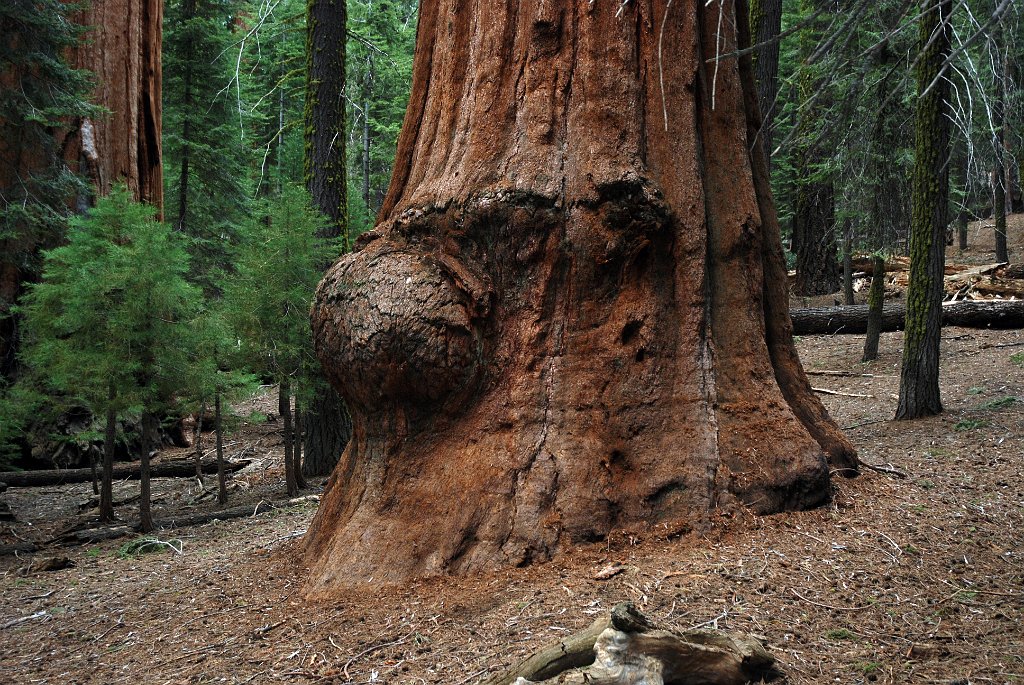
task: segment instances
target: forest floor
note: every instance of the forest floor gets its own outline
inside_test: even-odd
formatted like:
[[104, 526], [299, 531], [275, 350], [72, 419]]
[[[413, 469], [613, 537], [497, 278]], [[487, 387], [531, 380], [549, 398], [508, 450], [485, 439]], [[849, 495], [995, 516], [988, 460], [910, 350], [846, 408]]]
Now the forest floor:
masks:
[[[683, 629], [702, 625], [763, 635], [790, 683], [1024, 683], [1024, 370], [1012, 359], [1024, 357], [1024, 331], [943, 330], [942, 416], [910, 422], [894, 422], [902, 334], [883, 333], [879, 361], [860, 364], [863, 336], [813, 336], [797, 342], [814, 387], [845, 394], [821, 396], [832, 414], [858, 446], [863, 462], [879, 467], [854, 479], [836, 478], [830, 505], [811, 511], [771, 516], [718, 517], [705, 532], [678, 539], [613, 534], [608, 541], [568, 551], [551, 563], [469, 577], [428, 579], [400, 589], [374, 586], [327, 601], [305, 601], [299, 537], [315, 512], [316, 501], [303, 500], [257, 516], [160, 532], [155, 552], [132, 555], [122, 539], [84, 547], [48, 548], [42, 556], [68, 556], [73, 567], [22, 575], [28, 558], [0, 557], [0, 683], [67, 683], [475, 683], [553, 640], [580, 629], [621, 601], [630, 600], [660, 625]], [[227, 453], [255, 460], [234, 478], [229, 507], [272, 499], [285, 503], [277, 423], [265, 419], [274, 403], [264, 395], [245, 408], [251, 417], [229, 442]], [[5, 494], [19, 521], [0, 527], [0, 542], [44, 540], [80, 516], [79, 505], [92, 497], [90, 484], [11, 489]], [[194, 479], [154, 480], [154, 516], [214, 507]], [[118, 483], [115, 500], [135, 493], [137, 482]], [[611, 563], [623, 571], [604, 581], [594, 576]], [[135, 518], [134, 504], [117, 510], [126, 521]], [[1019, 250], [1022, 221], [1017, 223], [1013, 250]]]

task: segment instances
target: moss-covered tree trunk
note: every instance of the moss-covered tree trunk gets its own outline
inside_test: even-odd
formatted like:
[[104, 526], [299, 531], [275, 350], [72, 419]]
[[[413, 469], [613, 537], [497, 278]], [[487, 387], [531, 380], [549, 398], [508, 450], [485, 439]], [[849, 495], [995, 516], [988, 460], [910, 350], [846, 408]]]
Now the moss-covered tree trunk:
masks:
[[910, 246], [910, 282], [907, 295], [907, 312], [897, 419], [909, 419], [941, 413], [942, 409], [939, 386], [939, 352], [941, 331], [945, 246], [948, 206], [948, 158], [950, 150], [950, 115], [948, 111], [949, 83], [942, 71], [950, 49], [950, 16], [953, 0], [930, 0], [919, 19], [919, 44], [921, 51], [916, 68], [916, 77], [919, 95], [916, 107], [915, 132], [915, 149]]
[[[319, 235], [325, 238], [341, 238], [348, 248], [348, 218], [344, 113], [345, 109], [344, 97], [346, 66], [346, 27], [347, 17], [345, 0], [307, 0], [307, 71], [305, 117], [305, 166], [306, 182], [315, 206], [330, 219]], [[325, 383], [317, 388], [305, 414], [304, 435], [305, 458], [301, 465], [301, 473], [310, 476], [326, 476], [334, 468], [351, 436], [351, 419], [346, 408], [335, 390]]]
[[[840, 288], [840, 277], [835, 220], [835, 194], [832, 173], [826, 168], [829, 155], [824, 149], [824, 141], [819, 140], [814, 129], [817, 123], [806, 111], [800, 116], [798, 149], [795, 154], [797, 185], [793, 210], [792, 231], [792, 248], [796, 256], [796, 279], [794, 289], [798, 295], [815, 296], [838, 292]], [[815, 98], [819, 101], [815, 108], [823, 107], [818, 92], [823, 82], [815, 74], [813, 65], [805, 65], [798, 82], [798, 93], [801, 104]], [[816, 50], [820, 29], [813, 25], [803, 29], [800, 38], [800, 58], [807, 61]], [[809, 12], [818, 10], [826, 0], [802, 0], [803, 10]]]
[[854, 470], [857, 456], [810, 389], [792, 344], [785, 267], [763, 149], [753, 144], [761, 124], [750, 59], [712, 60], [749, 42], [747, 2], [660, 2], [609, 3], [553, 3], [426, 0], [421, 4], [412, 91], [388, 193], [376, 228], [332, 268], [318, 289], [312, 313], [316, 349], [326, 371], [353, 411], [354, 433], [306, 537], [313, 593], [366, 582], [401, 582], [414, 575], [532, 563], [618, 530], [654, 528], [675, 533], [702, 527], [715, 509], [773, 512], [816, 506], [828, 500], [830, 468]]

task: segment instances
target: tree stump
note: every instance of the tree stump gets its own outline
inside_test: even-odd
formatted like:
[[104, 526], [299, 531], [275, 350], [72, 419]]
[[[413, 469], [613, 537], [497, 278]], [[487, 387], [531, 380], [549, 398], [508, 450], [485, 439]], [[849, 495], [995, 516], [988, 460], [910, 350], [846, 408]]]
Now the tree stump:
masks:
[[490, 679], [483, 685], [531, 685], [536, 683], [594, 685], [738, 685], [773, 679], [778, 676], [773, 658], [758, 639], [748, 635], [698, 629], [676, 632], [657, 628], [630, 603], [617, 605], [609, 616], [603, 617], [583, 631], [545, 647], [520, 664]]

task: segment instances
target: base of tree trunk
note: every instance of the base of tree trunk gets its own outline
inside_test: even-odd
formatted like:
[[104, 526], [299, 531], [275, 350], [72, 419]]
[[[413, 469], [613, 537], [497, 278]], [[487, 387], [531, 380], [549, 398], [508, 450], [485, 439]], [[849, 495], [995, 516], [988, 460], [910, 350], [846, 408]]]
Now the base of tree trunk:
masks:
[[775, 679], [779, 674], [774, 667], [775, 661], [759, 640], [747, 635], [699, 629], [678, 632], [659, 629], [629, 603], [625, 602], [581, 632], [545, 647], [520, 664], [486, 681], [485, 685], [527, 685], [531, 683], [582, 683], [610, 685], [627, 685], [637, 683], [671, 683], [679, 685], [736, 685]]
[[[1009, 329], [1024, 328], [1024, 301], [962, 301], [943, 304], [942, 310], [942, 325], [975, 328]], [[799, 309], [791, 310], [794, 335], [839, 334], [862, 334], [866, 332], [868, 319], [868, 305], [855, 305], [846, 307], [832, 307]], [[881, 332], [903, 330], [906, 316], [906, 305], [902, 303], [885, 304], [882, 315]]]

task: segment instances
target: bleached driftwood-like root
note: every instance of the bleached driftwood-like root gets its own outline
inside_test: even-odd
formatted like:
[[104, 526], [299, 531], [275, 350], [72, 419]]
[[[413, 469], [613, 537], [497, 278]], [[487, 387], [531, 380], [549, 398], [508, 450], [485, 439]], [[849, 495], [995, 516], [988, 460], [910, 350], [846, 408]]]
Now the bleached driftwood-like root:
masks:
[[544, 648], [519, 665], [487, 681], [486, 685], [536, 685], [540, 684], [587, 685], [739, 685], [771, 679], [778, 675], [773, 658], [758, 639], [748, 635], [700, 629], [680, 632], [659, 629], [628, 603], [619, 605], [606, 617], [600, 619], [583, 631]]

